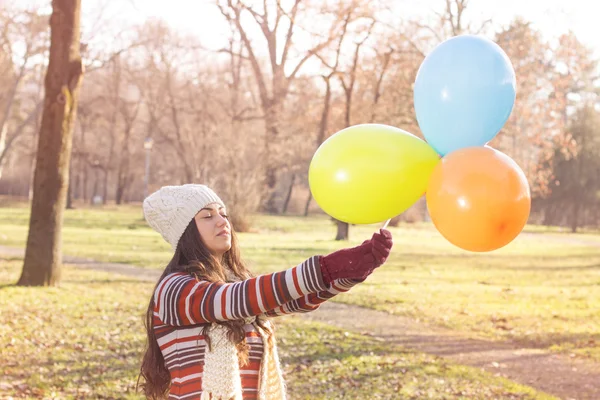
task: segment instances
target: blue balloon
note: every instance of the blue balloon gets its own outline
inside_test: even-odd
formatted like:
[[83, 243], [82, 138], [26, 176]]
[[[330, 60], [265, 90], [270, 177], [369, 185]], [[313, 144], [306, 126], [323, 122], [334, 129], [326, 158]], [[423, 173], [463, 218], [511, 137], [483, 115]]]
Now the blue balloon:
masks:
[[484, 145], [495, 137], [510, 116], [516, 97], [516, 81], [514, 69], [506, 53], [494, 42], [482, 37], [471, 35], [460, 35], [447, 40], [436, 47], [423, 61], [418, 71], [414, 88], [414, 103], [418, 124], [427, 142], [442, 156], [460, 148]]

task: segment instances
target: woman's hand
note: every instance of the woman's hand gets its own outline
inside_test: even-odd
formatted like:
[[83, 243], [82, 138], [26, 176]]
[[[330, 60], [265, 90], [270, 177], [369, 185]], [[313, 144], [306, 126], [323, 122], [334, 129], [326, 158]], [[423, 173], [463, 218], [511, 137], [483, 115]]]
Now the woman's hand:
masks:
[[372, 238], [355, 247], [340, 250], [320, 258], [321, 271], [325, 282], [328, 285], [335, 280], [344, 278], [349, 279], [363, 280], [371, 274], [374, 269], [384, 264], [390, 253], [393, 244], [392, 235], [388, 230], [380, 229], [380, 231], [373, 234]]

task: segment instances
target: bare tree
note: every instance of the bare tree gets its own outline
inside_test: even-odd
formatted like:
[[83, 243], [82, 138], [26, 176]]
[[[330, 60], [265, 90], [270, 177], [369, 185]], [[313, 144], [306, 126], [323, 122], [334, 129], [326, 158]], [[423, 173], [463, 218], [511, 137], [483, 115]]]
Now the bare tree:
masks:
[[369, 119], [371, 123], [375, 122], [377, 117], [378, 105], [382, 97], [383, 83], [386, 74], [389, 70], [390, 62], [392, 60], [392, 56], [394, 52], [394, 48], [389, 46], [381, 56], [381, 62], [376, 65], [381, 65], [380, 70], [376, 74], [376, 83], [374, 87], [373, 94], [373, 98], [371, 111], [371, 115]]
[[[241, 0], [217, 0], [217, 4], [223, 16], [235, 25], [245, 46], [258, 89], [266, 130], [264, 146], [266, 197], [265, 211], [277, 212], [275, 188], [277, 184], [277, 145], [280, 137], [282, 109], [291, 86], [302, 67], [308, 60], [335, 40], [341, 19], [336, 18], [320, 41], [294, 60], [292, 53], [295, 34], [302, 9], [302, 0], [294, 0], [290, 7], [285, 7], [282, 1], [277, 0], [272, 7], [266, 0], [261, 6], [250, 6]], [[248, 16], [259, 29], [266, 44], [268, 59], [267, 69], [263, 66], [259, 55], [263, 49], [251, 39], [248, 33], [254, 27], [247, 23], [245, 16]]]
[[[0, 178], [2, 175], [2, 171], [1, 167], [3, 161], [8, 154], [13, 144], [18, 138], [22, 136], [28, 126], [30, 126], [39, 116], [42, 107], [42, 103], [40, 101], [29, 113], [18, 126], [14, 129], [10, 135], [6, 134], [6, 136], [1, 137], [0, 140], [1, 145], [0, 146]], [[5, 124], [2, 132], [7, 132], [8, 130]]]
[[34, 178], [34, 188], [28, 237], [22, 273], [17, 285], [32, 286], [43, 286], [54, 285], [59, 282], [62, 260], [62, 225], [67, 193], [73, 128], [76, 115], [80, 87], [83, 77], [83, 66], [80, 54], [80, 24], [81, 0], [52, 0], [53, 11], [50, 20], [51, 40], [48, 67], [45, 84], [45, 100], [38, 145], [37, 159]]
[[[26, 132], [26, 128], [39, 116], [39, 108], [41, 103], [34, 92], [33, 96], [32, 105], [26, 112], [26, 116], [22, 117], [11, 129], [10, 123], [16, 114], [22, 114], [20, 110], [26, 101], [27, 93], [20, 89], [29, 81], [29, 77], [35, 78], [35, 57], [45, 52], [47, 48], [47, 37], [46, 33], [47, 27], [44, 16], [31, 11], [24, 10], [13, 13], [4, 10], [0, 17], [3, 28], [0, 34], [0, 47], [4, 54], [1, 61], [3, 77], [8, 77], [6, 83], [7, 91], [0, 91], [0, 102], [3, 106], [0, 116], [0, 178], [2, 174], [2, 162], [6, 157], [12, 146], [18, 138]], [[15, 65], [12, 59], [18, 59], [19, 63]]]
[[[337, 74], [340, 80], [344, 91], [345, 99], [344, 122], [344, 127], [351, 127], [352, 102], [356, 80], [357, 69], [359, 64], [360, 52], [361, 48], [370, 36], [376, 21], [372, 21], [364, 37], [355, 43], [355, 48], [350, 69], [346, 74]], [[336, 220], [337, 231], [335, 240], [348, 240], [349, 236], [349, 223]]]
[[[332, 94], [333, 96], [332, 85], [332, 80], [339, 72], [340, 58], [344, 41], [348, 32], [348, 28], [352, 16], [352, 12], [347, 12], [344, 17], [341, 32], [338, 38], [333, 62], [329, 62], [325, 57], [319, 54], [317, 56], [325, 67], [329, 69], [328, 73], [321, 76], [325, 84], [325, 92], [323, 98], [323, 104], [317, 130], [317, 135], [315, 141], [315, 152], [328, 136], [329, 122], [331, 110]], [[304, 216], [308, 216], [310, 205], [313, 198], [310, 190], [304, 208]]]
[[126, 190], [132, 182], [134, 178], [131, 172], [130, 164], [131, 154], [131, 148], [130, 150], [132, 132], [139, 112], [141, 102], [139, 98], [132, 101], [123, 101], [120, 111], [121, 113], [124, 126], [120, 142], [121, 142], [118, 167], [117, 172], [117, 178], [115, 198], [116, 204], [121, 204]]
[[432, 11], [437, 18], [431, 23], [424, 23], [420, 21], [411, 21], [410, 24], [417, 29], [416, 35], [424, 42], [420, 45], [416, 44], [415, 36], [406, 34], [404, 38], [412, 43], [413, 47], [423, 53], [424, 48], [431, 47], [436, 45], [451, 37], [467, 33], [474, 34], [481, 34], [490, 26], [492, 19], [490, 18], [470, 24], [465, 24], [465, 15], [471, 0], [445, 0], [445, 6], [442, 11]]

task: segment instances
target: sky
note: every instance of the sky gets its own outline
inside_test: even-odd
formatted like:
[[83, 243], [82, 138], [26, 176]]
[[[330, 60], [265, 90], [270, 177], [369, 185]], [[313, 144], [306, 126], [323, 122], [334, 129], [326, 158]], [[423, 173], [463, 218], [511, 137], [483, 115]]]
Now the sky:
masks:
[[[531, 22], [549, 37], [553, 37], [570, 29], [574, 31], [581, 41], [586, 45], [594, 49], [596, 54], [600, 54], [600, 38], [597, 25], [597, 13], [591, 12], [588, 0], [500, 0], [471, 0], [469, 4], [468, 13], [472, 18], [486, 19], [491, 18], [494, 24], [506, 24], [513, 19], [516, 15], [520, 15]], [[123, 5], [123, 12], [132, 14], [131, 18], [141, 20], [145, 17], [162, 17], [172, 25], [190, 33], [194, 33], [206, 38], [218, 36], [221, 18], [219, 13], [211, 0], [129, 0], [129, 4], [135, 3], [134, 7]], [[424, 16], [431, 15], [433, 10], [442, 10], [445, 5], [445, 0], [394, 0], [398, 8], [399, 15], [408, 16]], [[135, 15], [135, 8], [140, 12]], [[125, 4], [127, 0], [119, 0]], [[83, 0], [89, 2], [94, 0]]]
[[[138, 24], [149, 18], [161, 18], [178, 30], [202, 38], [202, 42], [209, 47], [220, 47], [226, 35], [226, 27], [218, 10], [214, 5], [214, 0], [82, 0], [84, 30], [90, 35], [96, 25], [93, 16], [98, 15], [98, 10], [103, 9], [102, 17], [120, 25]], [[597, 14], [590, 11], [590, 2], [586, 0], [570, 0], [566, 2], [562, 0], [470, 0], [467, 14], [469, 18], [481, 21], [490, 18], [495, 26], [501, 26], [510, 22], [515, 16], [519, 15], [530, 21], [548, 38], [555, 37], [571, 29], [583, 44], [592, 49], [596, 55], [600, 57], [600, 38], [597, 27]], [[398, 16], [424, 18], [444, 8], [446, 0], [393, 0]], [[20, 4], [48, 8], [52, 0], [18, 0]], [[0, 0], [1, 4], [15, 0]], [[245, 0], [249, 3], [257, 0]]]

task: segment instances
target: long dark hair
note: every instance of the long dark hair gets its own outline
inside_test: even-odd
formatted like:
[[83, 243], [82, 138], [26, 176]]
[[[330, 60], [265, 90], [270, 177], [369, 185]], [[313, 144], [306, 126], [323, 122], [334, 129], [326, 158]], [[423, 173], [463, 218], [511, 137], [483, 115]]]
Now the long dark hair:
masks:
[[[175, 272], [185, 272], [199, 280], [204, 280], [212, 282], [227, 282], [232, 280], [228, 278], [225, 268], [229, 269], [238, 280], [244, 280], [253, 276], [241, 259], [235, 233], [232, 226], [231, 231], [232, 238], [231, 249], [224, 254], [221, 261], [212, 255], [202, 240], [199, 233], [194, 219], [192, 219], [180, 239], [173, 257], [158, 280], [153, 293], [164, 278], [168, 275]], [[147, 334], [147, 343], [138, 378], [137, 386], [142, 388], [146, 398], [156, 400], [166, 398], [171, 382], [170, 374], [166, 366], [153, 329], [154, 307], [154, 296], [151, 297], [145, 318], [145, 326]], [[244, 320], [235, 320], [233, 321], [220, 321], [215, 323], [228, 327], [228, 338], [236, 345], [241, 364], [247, 363], [249, 348], [245, 340]], [[266, 325], [266, 318], [260, 317], [256, 319], [257, 324], [265, 331], [270, 342], [273, 334], [271, 327]], [[210, 349], [210, 340], [207, 334], [212, 324], [205, 324], [202, 330]], [[145, 382], [139, 383], [142, 376]]]

